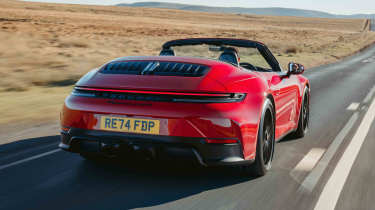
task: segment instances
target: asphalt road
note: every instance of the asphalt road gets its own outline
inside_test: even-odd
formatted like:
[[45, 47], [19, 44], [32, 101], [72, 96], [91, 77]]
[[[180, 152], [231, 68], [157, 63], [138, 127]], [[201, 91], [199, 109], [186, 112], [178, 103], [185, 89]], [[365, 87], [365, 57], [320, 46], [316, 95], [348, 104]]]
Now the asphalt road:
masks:
[[[135, 161], [137, 164], [118, 162], [103, 164], [93, 164], [76, 155], [56, 150], [59, 139], [57, 135], [29, 139], [25, 138], [18, 141], [0, 146], [0, 209], [125, 209], [140, 208], [163, 209], [315, 209], [374, 209], [375, 201], [375, 170], [374, 166], [375, 136], [375, 102], [375, 46], [338, 63], [308, 70], [305, 75], [311, 80], [311, 126], [309, 134], [304, 139], [295, 139], [287, 138], [276, 145], [276, 155], [272, 170], [265, 177], [253, 178], [239, 176], [237, 169], [227, 168], [202, 168], [189, 161], [180, 162], [160, 163]], [[44, 130], [43, 126], [36, 130]]]

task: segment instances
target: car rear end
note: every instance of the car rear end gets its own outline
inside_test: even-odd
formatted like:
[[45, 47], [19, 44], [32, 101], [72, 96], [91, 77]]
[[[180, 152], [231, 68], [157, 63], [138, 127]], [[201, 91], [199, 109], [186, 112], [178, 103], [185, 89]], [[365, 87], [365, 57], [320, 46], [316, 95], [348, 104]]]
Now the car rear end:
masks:
[[172, 156], [189, 155], [197, 160], [202, 165], [248, 164], [252, 159], [244, 156], [244, 129], [257, 129], [241, 126], [240, 122], [244, 117], [244, 110], [248, 108], [246, 93], [228, 92], [226, 87], [216, 79], [218, 71], [229, 72], [233, 70], [229, 65], [223, 64], [217, 62], [198, 59], [191, 59], [151, 57], [142, 57], [117, 60], [89, 73], [78, 82], [72, 93], [66, 100], [61, 115], [61, 142], [60, 147], [65, 150], [78, 153], [98, 153], [106, 155], [114, 155], [124, 153], [132, 154], [133, 151], [149, 151], [150, 154], [165, 153]]

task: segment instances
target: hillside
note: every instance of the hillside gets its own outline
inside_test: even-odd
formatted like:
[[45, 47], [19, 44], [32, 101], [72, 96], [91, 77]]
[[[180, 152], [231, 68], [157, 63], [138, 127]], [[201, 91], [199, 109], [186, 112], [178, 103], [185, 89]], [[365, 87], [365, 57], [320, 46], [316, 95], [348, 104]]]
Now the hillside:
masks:
[[195, 5], [183, 4], [172, 3], [156, 2], [137, 2], [139, 3], [125, 4], [118, 4], [117, 6], [139, 7], [158, 8], [173, 9], [184, 10], [205, 12], [222, 13], [245, 14], [261, 15], [284, 16], [308, 17], [323, 18], [375, 18], [375, 14], [368, 15], [366, 14], [344, 15], [337, 15], [319, 11], [298, 9], [272, 7], [274, 8], [253, 8], [231, 7], [212, 7]]

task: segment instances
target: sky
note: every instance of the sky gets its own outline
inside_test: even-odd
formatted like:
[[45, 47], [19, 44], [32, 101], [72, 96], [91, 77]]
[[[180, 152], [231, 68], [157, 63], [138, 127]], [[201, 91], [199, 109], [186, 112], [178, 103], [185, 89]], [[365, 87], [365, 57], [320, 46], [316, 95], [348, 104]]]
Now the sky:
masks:
[[[371, 14], [369, 13], [375, 14], [375, 0], [307, 0], [309, 1], [303, 0], [155, 0], [155, 2], [167, 2], [180, 3], [200, 5], [213, 6], [236, 7], [248, 7], [252, 8], [257, 7], [278, 7], [293, 8], [315, 10], [327, 12], [337, 14], [356, 14], [360, 13]], [[143, 1], [123, 0], [56, 0], [36, 0], [42, 2], [66, 3], [85, 4], [112, 5], [122, 3], [128, 3], [141, 2]], [[154, 0], [144, 0], [149, 2]]]

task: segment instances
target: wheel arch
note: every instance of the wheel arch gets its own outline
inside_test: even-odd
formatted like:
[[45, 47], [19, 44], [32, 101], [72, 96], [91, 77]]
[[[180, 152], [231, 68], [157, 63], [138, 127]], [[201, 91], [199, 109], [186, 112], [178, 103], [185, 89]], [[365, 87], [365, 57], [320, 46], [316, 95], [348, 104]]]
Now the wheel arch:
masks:
[[[272, 94], [267, 94], [261, 107], [259, 121], [258, 120], [257, 131], [257, 137], [254, 146], [255, 152], [258, 142], [258, 134], [261, 126], [262, 120], [262, 119], [267, 112], [265, 104], [267, 99], [271, 102], [272, 108], [272, 114], [274, 129], [273, 127], [274, 133], [275, 135], [276, 131], [276, 113], [275, 102], [273, 97]], [[256, 156], [256, 153], [255, 154]]]
[[299, 101], [297, 113], [298, 113], [296, 121], [296, 125], [298, 128], [298, 123], [300, 119], [300, 113], [302, 108], [303, 102], [305, 95], [305, 90], [308, 89], [308, 92], [307, 93], [309, 98], [308, 99], [310, 104], [310, 85], [308, 81], [305, 81], [307, 82], [303, 85], [302, 94]]
[[272, 114], [273, 114], [274, 128], [275, 126], [274, 130], [276, 127], [276, 108], [274, 99], [272, 95], [273, 94], [269, 94], [265, 97], [270, 100], [273, 107]]
[[302, 104], [303, 99], [304, 101], [305, 94], [305, 90], [308, 89], [308, 96], [310, 101], [310, 84], [307, 82], [306, 82], [302, 89], [301, 100], [299, 102], [299, 109], [300, 111]]

